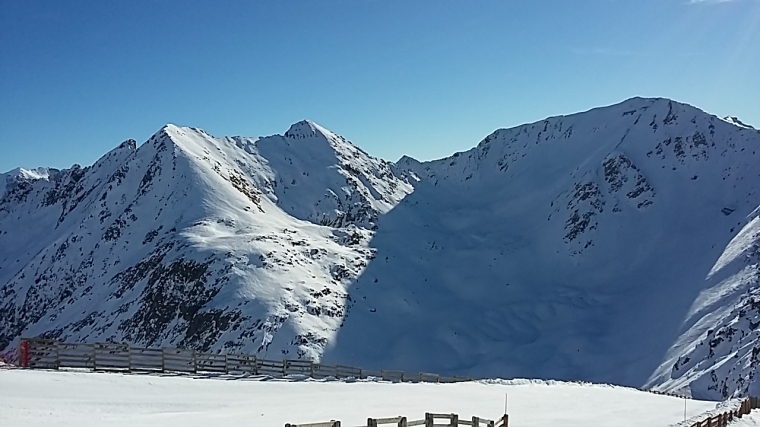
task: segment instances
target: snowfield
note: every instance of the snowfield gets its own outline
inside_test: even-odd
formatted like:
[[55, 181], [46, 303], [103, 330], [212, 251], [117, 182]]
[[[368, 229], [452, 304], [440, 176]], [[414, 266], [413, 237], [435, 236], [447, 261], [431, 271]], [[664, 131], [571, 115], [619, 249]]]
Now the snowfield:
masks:
[[[557, 426], [569, 427], [582, 426], [650, 427], [675, 425], [684, 419], [684, 400], [622, 387], [522, 380], [489, 380], [477, 382], [449, 384], [424, 384], [372, 382], [258, 380], [227, 377], [211, 379], [149, 375], [130, 375], [106, 373], [11, 370], [0, 370], [0, 426], [68, 426], [147, 426], [176, 427], [241, 426], [283, 426], [287, 423], [301, 423], [340, 420], [345, 427], [366, 425], [366, 418], [404, 415], [410, 419], [423, 419], [425, 412], [457, 413], [466, 419], [474, 415], [495, 420], [503, 414], [505, 394], [508, 394], [510, 427]], [[686, 400], [686, 416], [692, 418], [723, 405], [715, 402]]]

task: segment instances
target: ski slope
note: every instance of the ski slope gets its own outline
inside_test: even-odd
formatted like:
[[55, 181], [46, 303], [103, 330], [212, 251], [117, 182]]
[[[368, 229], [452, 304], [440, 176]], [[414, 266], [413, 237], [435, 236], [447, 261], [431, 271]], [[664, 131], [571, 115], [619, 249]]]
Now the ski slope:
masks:
[[[468, 418], [474, 415], [495, 420], [503, 414], [505, 394], [508, 395], [510, 425], [521, 427], [560, 425], [564, 427], [584, 426], [651, 427], [675, 425], [684, 419], [684, 400], [621, 387], [521, 380], [497, 380], [450, 384], [422, 384], [373, 382], [255, 380], [221, 376], [217, 379], [107, 373], [36, 371], [0, 369], [0, 425], [33, 427], [38, 426], [111, 426], [207, 427], [212, 426], [282, 426], [286, 423], [301, 423], [340, 420], [345, 427], [366, 425], [366, 418], [403, 415], [413, 419], [423, 418], [425, 412], [452, 413]], [[686, 416], [692, 418], [723, 405], [717, 402], [686, 400]]]

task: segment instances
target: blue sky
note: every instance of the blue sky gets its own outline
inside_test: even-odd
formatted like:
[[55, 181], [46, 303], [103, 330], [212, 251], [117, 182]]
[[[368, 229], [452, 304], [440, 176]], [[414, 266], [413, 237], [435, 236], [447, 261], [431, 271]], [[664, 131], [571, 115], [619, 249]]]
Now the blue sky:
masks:
[[633, 96], [663, 96], [686, 102], [722, 116], [732, 115], [760, 127], [760, 0], [711, 1], [669, 0], [419, 0], [103, 1], [73, 1], [0, 0], [0, 172], [19, 167], [87, 165], [128, 137], [142, 143], [166, 123], [204, 128], [210, 134], [258, 136], [285, 132], [290, 124], [307, 117], [350, 139], [371, 154], [393, 161], [405, 153], [423, 161], [471, 148], [493, 130], [614, 103]]

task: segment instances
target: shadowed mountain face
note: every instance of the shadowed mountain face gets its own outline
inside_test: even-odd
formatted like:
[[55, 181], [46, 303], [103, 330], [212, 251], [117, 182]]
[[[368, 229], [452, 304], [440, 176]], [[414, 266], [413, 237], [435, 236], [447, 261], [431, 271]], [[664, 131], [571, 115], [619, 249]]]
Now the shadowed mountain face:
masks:
[[267, 357], [310, 358], [365, 367], [486, 376], [551, 378], [607, 382], [689, 392], [698, 397], [716, 398], [753, 392], [760, 342], [759, 250], [760, 132], [734, 119], [719, 119], [693, 107], [667, 100], [637, 98], [609, 107], [494, 132], [473, 149], [444, 159], [422, 163], [406, 157], [394, 164], [373, 158], [342, 138], [309, 121], [297, 123], [282, 136], [259, 138], [215, 138], [198, 129], [167, 126], [138, 149], [132, 141], [121, 145], [91, 167], [66, 170], [13, 171], [0, 181], [8, 183], [0, 201], [0, 347], [12, 350], [17, 336], [42, 334], [69, 340], [121, 340], [147, 345], [178, 345], [209, 351], [251, 351]]

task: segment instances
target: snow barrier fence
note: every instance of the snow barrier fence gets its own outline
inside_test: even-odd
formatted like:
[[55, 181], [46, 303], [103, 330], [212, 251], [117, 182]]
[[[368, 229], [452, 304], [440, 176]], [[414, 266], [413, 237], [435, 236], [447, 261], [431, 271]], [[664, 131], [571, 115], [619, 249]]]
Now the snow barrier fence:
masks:
[[90, 344], [61, 342], [53, 339], [33, 338], [21, 338], [18, 347], [18, 360], [21, 367], [37, 369], [79, 368], [106, 371], [165, 372], [192, 373], [264, 375], [280, 378], [296, 374], [316, 379], [327, 378], [351, 378], [362, 379], [372, 377], [395, 382], [426, 382], [449, 383], [474, 380], [472, 377], [458, 376], [449, 377], [430, 373], [413, 373], [391, 370], [372, 371], [356, 367], [337, 365], [325, 365], [306, 360], [273, 360], [263, 359], [251, 354], [226, 354], [204, 353], [189, 349], [171, 348], [143, 348], [121, 343], [96, 343]]

